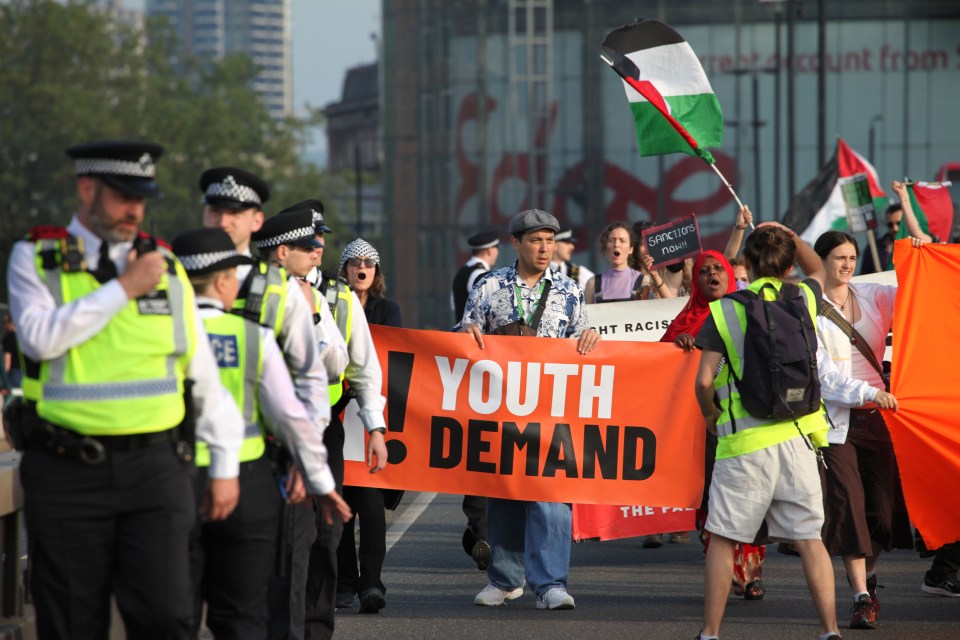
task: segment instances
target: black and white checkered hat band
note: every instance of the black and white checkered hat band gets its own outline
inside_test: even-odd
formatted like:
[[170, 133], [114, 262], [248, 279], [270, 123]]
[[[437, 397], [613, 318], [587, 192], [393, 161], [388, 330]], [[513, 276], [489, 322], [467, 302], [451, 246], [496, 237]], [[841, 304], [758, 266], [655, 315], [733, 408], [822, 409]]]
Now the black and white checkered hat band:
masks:
[[142, 178], [155, 178], [155, 164], [150, 156], [146, 155], [138, 161], [130, 161], [95, 158], [83, 158], [75, 160], [75, 174], [79, 176], [94, 174], [103, 174]]
[[198, 254], [178, 256], [185, 269], [189, 272], [202, 270], [227, 259], [239, 255], [234, 249], [230, 251], [224, 251]]
[[279, 246], [288, 243], [311, 239], [315, 236], [314, 227], [310, 226], [285, 232], [279, 235], [255, 241], [255, 244], [258, 249]]
[[380, 256], [376, 249], [368, 242], [361, 238], [359, 238], [347, 244], [341, 256], [339, 268], [342, 270], [345, 263], [352, 258], [370, 258], [375, 260], [376, 264], [380, 265]]
[[252, 188], [237, 183], [232, 176], [228, 176], [221, 182], [213, 182], [208, 186], [205, 194], [207, 198], [214, 197], [225, 198], [244, 203], [262, 204], [259, 194]]

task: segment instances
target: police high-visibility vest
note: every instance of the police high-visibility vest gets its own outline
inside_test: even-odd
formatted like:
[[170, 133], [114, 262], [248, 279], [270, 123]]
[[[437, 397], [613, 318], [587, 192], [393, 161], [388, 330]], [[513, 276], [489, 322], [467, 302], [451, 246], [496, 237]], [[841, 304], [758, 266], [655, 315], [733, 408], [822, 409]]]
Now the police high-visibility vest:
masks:
[[285, 313], [287, 293], [287, 283], [288, 275], [286, 270], [261, 261], [251, 269], [241, 286], [238, 298], [234, 303], [232, 312], [273, 330], [276, 336], [280, 335]]
[[[187, 368], [196, 346], [193, 289], [182, 266], [168, 249], [159, 248], [169, 265], [157, 287], [147, 295], [129, 301], [99, 333], [55, 358], [37, 363], [24, 358], [23, 395], [35, 402], [38, 415], [49, 422], [85, 435], [110, 436], [164, 431], [177, 426], [184, 418], [183, 391]], [[38, 274], [59, 307], [91, 294], [102, 286], [91, 273], [79, 267], [83, 256], [82, 239], [69, 237], [36, 240], [35, 252]]]
[[[245, 426], [244, 440], [239, 453], [239, 462], [246, 462], [258, 459], [265, 453], [265, 443], [261, 426], [258, 398], [263, 366], [263, 344], [259, 325], [235, 315], [226, 313], [203, 319], [219, 369], [220, 378], [225, 388], [230, 392], [243, 415]], [[196, 454], [197, 467], [210, 466], [210, 454], [207, 445], [201, 441], [197, 441]]]
[[[740, 455], [775, 445], [798, 436], [797, 428], [818, 446], [825, 446], [827, 424], [825, 420], [822, 403], [819, 411], [800, 417], [795, 425], [792, 420], [768, 420], [754, 417], [747, 412], [740, 400], [740, 395], [733, 378], [734, 372], [737, 379], [742, 378], [744, 341], [747, 322], [743, 305], [727, 297], [710, 303], [710, 311], [725, 346], [726, 357], [720, 372], [714, 379], [714, 389], [719, 401], [721, 414], [717, 422], [717, 433], [719, 440], [716, 459]], [[811, 319], [815, 323], [817, 303], [813, 292], [801, 282], [800, 288], [805, 294]], [[772, 284], [778, 292], [782, 284], [779, 279], [763, 278], [751, 283], [749, 290], [757, 292], [766, 284]], [[772, 296], [768, 288], [763, 295]]]
[[[352, 302], [352, 292], [347, 284], [334, 277], [328, 278], [326, 273], [320, 272], [320, 283], [325, 286], [319, 292], [323, 295], [314, 295], [315, 307], [314, 312], [320, 314], [320, 305], [325, 300], [329, 304], [336, 323], [348, 347], [351, 338], [352, 330], [353, 307]], [[331, 406], [336, 405], [343, 395], [343, 382], [345, 377], [342, 372], [338, 381], [329, 385], [328, 390]]]

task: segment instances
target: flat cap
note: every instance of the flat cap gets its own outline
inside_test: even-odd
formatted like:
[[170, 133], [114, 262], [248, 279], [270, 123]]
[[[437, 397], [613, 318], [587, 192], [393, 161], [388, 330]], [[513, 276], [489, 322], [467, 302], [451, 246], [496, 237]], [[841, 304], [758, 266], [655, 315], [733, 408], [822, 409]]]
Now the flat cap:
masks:
[[189, 275], [201, 275], [218, 271], [244, 264], [252, 264], [256, 262], [252, 257], [243, 255], [238, 253], [230, 236], [223, 230], [219, 228], [202, 228], [184, 232], [175, 238], [172, 244], [172, 248]]
[[270, 249], [283, 245], [289, 245], [307, 248], [320, 248], [320, 243], [316, 240], [311, 211], [306, 209], [286, 211], [270, 218], [265, 221], [260, 230], [253, 234], [253, 242], [258, 249]]
[[490, 248], [499, 245], [499, 237], [497, 232], [493, 230], [486, 230], [470, 236], [467, 240], [468, 245], [475, 250], [480, 250]]
[[577, 244], [577, 239], [573, 236], [572, 227], [564, 227], [557, 232], [554, 237], [555, 241], [562, 242], [567, 242], [573, 244]]
[[311, 211], [313, 221], [313, 225], [316, 233], [332, 233], [332, 229], [327, 226], [324, 221], [324, 206], [321, 200], [317, 199], [307, 199], [284, 209], [279, 213], [284, 213], [290, 211], [307, 209]]
[[511, 219], [509, 223], [509, 233], [512, 235], [521, 235], [528, 232], [543, 229], [547, 229], [557, 232], [560, 228], [558, 220], [552, 215], [544, 211], [537, 209], [531, 209], [515, 214]]
[[267, 183], [260, 177], [248, 171], [233, 167], [219, 167], [206, 170], [201, 176], [199, 183], [200, 188], [204, 195], [204, 202], [240, 210], [252, 208], [262, 209], [262, 205], [269, 199], [270, 193]]
[[155, 181], [155, 161], [163, 154], [163, 146], [149, 142], [108, 140], [81, 144], [68, 148], [65, 153], [75, 161], [75, 173], [78, 177], [85, 176], [96, 177], [109, 186], [125, 194], [140, 197], [150, 197], [159, 195], [159, 189]]

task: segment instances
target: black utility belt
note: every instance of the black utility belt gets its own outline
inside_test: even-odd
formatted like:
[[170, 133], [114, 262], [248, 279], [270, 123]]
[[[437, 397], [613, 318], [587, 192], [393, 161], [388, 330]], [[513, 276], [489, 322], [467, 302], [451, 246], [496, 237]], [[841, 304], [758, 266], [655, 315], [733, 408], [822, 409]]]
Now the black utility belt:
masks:
[[84, 435], [41, 419], [32, 424], [24, 435], [24, 443], [27, 450], [34, 448], [42, 449], [61, 456], [78, 460], [87, 464], [96, 465], [105, 461], [108, 453], [130, 452], [165, 443], [177, 444], [181, 443], [181, 428], [177, 427], [157, 432], [110, 436], [98, 436]]

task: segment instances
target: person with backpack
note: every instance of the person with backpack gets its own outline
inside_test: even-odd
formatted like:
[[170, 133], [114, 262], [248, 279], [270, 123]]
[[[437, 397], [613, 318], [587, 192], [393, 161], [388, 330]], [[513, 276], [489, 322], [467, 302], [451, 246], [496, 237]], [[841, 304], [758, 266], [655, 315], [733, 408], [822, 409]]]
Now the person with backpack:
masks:
[[913, 549], [912, 533], [890, 435], [878, 408], [897, 410], [897, 400], [888, 390], [881, 363], [892, 323], [897, 286], [871, 283], [850, 283], [859, 255], [858, 243], [850, 233], [829, 230], [818, 238], [814, 247], [825, 268], [823, 293], [817, 323], [822, 346], [818, 355], [821, 387], [831, 426], [828, 436], [830, 446], [823, 452], [828, 466], [824, 471], [825, 524], [822, 537], [830, 556], [842, 556], [848, 582], [855, 594], [850, 629], [875, 629], [879, 610], [875, 569], [880, 550]]
[[817, 449], [827, 444], [827, 425], [821, 404], [816, 360], [817, 342], [815, 319], [822, 288], [817, 280], [809, 277], [798, 285], [784, 281], [799, 255], [808, 275], [822, 276], [823, 267], [812, 251], [793, 231], [773, 222], [760, 225], [747, 239], [743, 255], [752, 283], [746, 291], [732, 293], [710, 303], [710, 312], [694, 343], [702, 352], [695, 384], [696, 396], [708, 430], [719, 437], [709, 498], [710, 508], [705, 527], [712, 535], [706, 559], [704, 621], [699, 640], [716, 640], [731, 586], [735, 544], [752, 542], [765, 520], [771, 539], [792, 541], [801, 555], [805, 576], [820, 620], [820, 640], [840, 639], [836, 618], [833, 567], [820, 536], [824, 518]]

